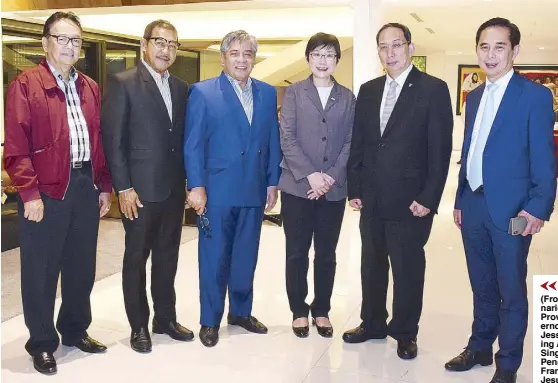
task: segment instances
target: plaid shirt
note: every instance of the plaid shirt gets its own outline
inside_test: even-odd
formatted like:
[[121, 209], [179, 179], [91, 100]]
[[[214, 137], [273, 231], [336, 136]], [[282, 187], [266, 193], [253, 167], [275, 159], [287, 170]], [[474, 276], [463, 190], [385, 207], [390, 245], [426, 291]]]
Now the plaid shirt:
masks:
[[72, 163], [80, 161], [90, 161], [90, 146], [89, 135], [86, 121], [81, 108], [80, 99], [75, 84], [78, 77], [77, 69], [72, 68], [70, 72], [69, 81], [65, 82], [61, 74], [47, 61], [49, 67], [55, 78], [60, 89], [64, 92], [66, 101], [67, 109], [68, 124], [70, 132], [70, 143], [71, 147], [70, 154]]
[[249, 77], [244, 89], [241, 88], [239, 82], [227, 73], [225, 71], [225, 74], [231, 84], [241, 103], [245, 112], [247, 118], [250, 124], [252, 123], [253, 111], [253, 104], [252, 81]]

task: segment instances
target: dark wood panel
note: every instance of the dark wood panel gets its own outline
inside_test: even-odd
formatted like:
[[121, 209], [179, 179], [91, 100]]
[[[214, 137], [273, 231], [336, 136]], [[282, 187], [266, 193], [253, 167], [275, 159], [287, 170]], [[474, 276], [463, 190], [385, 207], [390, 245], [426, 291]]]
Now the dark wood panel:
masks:
[[81, 8], [112, 7], [126, 6], [147, 5], [168, 5], [209, 2], [220, 2], [241, 1], [243, 0], [2, 0], [2, 9], [4, 12], [33, 10], [58, 9]]

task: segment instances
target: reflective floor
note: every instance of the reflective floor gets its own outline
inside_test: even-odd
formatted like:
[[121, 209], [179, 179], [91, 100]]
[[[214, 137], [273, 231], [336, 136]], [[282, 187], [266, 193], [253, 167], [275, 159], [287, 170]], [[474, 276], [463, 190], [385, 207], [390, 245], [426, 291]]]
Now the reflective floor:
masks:
[[[467, 341], [471, 323], [472, 299], [460, 236], [452, 221], [452, 211], [458, 168], [455, 151], [450, 173], [439, 215], [436, 219], [427, 249], [427, 269], [424, 307], [418, 342], [420, 355], [413, 361], [402, 361], [396, 355], [396, 342], [390, 339], [355, 345], [344, 344], [341, 338], [342, 332], [360, 324], [360, 241], [358, 227], [359, 214], [347, 209], [337, 254], [338, 266], [330, 316], [335, 330], [335, 338], [328, 340], [320, 337], [313, 328], [308, 339], [298, 339], [291, 333], [291, 316], [286, 298], [284, 273], [285, 261], [284, 236], [281, 228], [267, 225], [263, 228], [261, 248], [256, 276], [253, 314], [268, 326], [270, 331], [267, 335], [248, 334], [243, 329], [228, 327], [223, 321], [220, 342], [215, 348], [207, 349], [199, 341], [180, 343], [162, 335], [153, 336], [153, 353], [142, 356], [129, 348], [129, 330], [123, 303], [120, 273], [96, 282], [92, 297], [93, 322], [88, 334], [110, 346], [104, 355], [87, 355], [78, 350], [61, 346], [55, 354], [58, 362], [58, 375], [46, 378], [35, 372], [23, 346], [28, 336], [22, 315], [2, 323], [2, 382], [129, 382], [272, 383], [276, 382], [295, 383], [355, 383], [410, 382], [433, 383], [444, 382], [489, 383], [495, 367], [476, 368], [466, 373], [448, 373], [442, 367], [447, 360], [461, 352]], [[181, 245], [180, 261], [176, 283], [178, 317], [180, 322], [197, 333], [199, 329], [199, 301], [197, 255], [197, 239]], [[543, 232], [535, 237], [529, 259], [529, 274], [558, 274], [558, 217], [554, 215], [554, 221], [544, 227]], [[519, 372], [518, 383], [532, 382], [532, 340], [530, 329], [526, 338], [524, 362]], [[119, 244], [123, 252], [123, 233]], [[312, 287], [312, 273], [308, 278]]]

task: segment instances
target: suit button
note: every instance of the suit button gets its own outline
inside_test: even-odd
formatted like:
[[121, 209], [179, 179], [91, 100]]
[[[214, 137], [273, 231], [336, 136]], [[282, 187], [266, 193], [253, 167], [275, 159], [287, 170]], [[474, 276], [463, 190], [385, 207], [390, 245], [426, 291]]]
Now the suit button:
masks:
[[261, 149], [259, 149], [258, 152], [258, 154], [261, 154]]
[[169, 129], [169, 132], [172, 132], [172, 129]]
[[378, 146], [382, 148], [386, 146], [385, 143], [380, 143]]
[[328, 158], [326, 157], [324, 157], [323, 160], [324, 163], [328, 161]]
[[322, 120], [323, 123], [326, 123], [326, 119], [324, 117]]
[[170, 150], [173, 152], [176, 150], [173, 148]]
[[322, 137], [322, 141], [326, 141], [328, 139], [326, 137]]
[[242, 150], [240, 154], [243, 156], [245, 155], [245, 152], [243, 151]]

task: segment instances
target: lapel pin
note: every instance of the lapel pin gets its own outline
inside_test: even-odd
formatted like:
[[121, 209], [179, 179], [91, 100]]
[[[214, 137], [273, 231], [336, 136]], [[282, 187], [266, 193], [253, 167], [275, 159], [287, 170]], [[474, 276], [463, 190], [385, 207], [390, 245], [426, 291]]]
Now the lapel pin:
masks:
[[412, 87], [414, 85], [411, 83], [410, 82], [409, 87]]
[[335, 101], [335, 98], [332, 97], [331, 100], [334, 101]]

